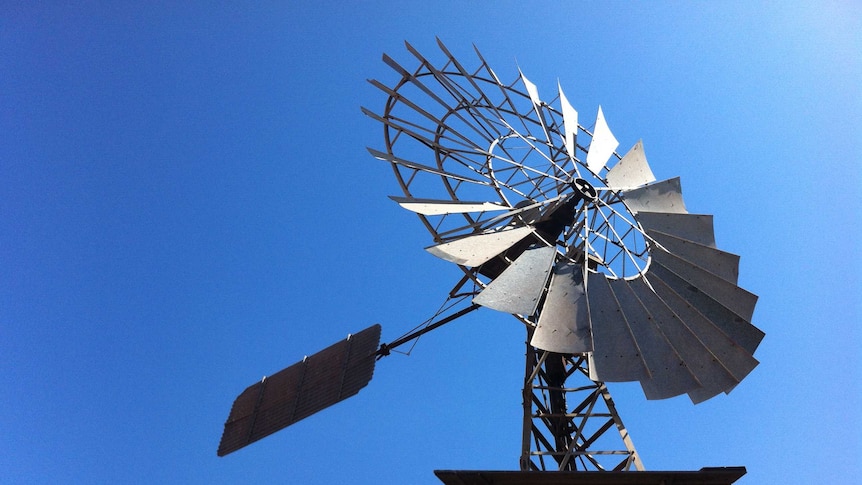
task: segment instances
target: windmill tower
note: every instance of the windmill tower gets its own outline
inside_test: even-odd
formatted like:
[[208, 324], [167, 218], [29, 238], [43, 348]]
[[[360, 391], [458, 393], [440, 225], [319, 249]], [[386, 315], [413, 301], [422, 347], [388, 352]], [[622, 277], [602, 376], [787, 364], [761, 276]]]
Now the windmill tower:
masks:
[[464, 273], [437, 314], [416, 330], [379, 347], [380, 327], [375, 325], [248, 388], [234, 403], [219, 450], [222, 456], [352, 395], [369, 383], [376, 360], [417, 337], [482, 307], [513, 315], [526, 329], [521, 471], [643, 471], [643, 467], [604, 382], [638, 381], [648, 399], [665, 399], [685, 393], [695, 404], [731, 390], [758, 364], [753, 354], [765, 334], [750, 323], [757, 297], [737, 285], [739, 257], [716, 248], [711, 216], [687, 211], [679, 178], [656, 181], [639, 141], [622, 156], [600, 106], [593, 124], [584, 127], [560, 85], [549, 99], [520, 71], [509, 83], [501, 80], [476, 49], [477, 60], [466, 67], [438, 40], [444, 61], [434, 64], [407, 43], [413, 67], [407, 68], [385, 54], [383, 60], [399, 77], [395, 83], [370, 82], [388, 97], [381, 113], [363, 108], [364, 113], [382, 125], [384, 149], [368, 148], [373, 157], [390, 164], [403, 194], [390, 198], [416, 215], [432, 237], [428, 252], [456, 265]]

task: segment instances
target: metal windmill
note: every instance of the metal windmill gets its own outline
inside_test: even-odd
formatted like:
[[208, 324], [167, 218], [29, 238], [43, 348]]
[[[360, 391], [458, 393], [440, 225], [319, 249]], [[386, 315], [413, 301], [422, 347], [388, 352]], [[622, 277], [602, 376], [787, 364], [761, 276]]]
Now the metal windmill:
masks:
[[752, 355], [765, 334], [750, 323], [757, 297], [737, 285], [739, 256], [716, 249], [711, 216], [687, 212], [678, 178], [656, 181], [639, 142], [621, 157], [616, 151], [618, 144], [600, 109], [592, 127], [580, 126], [577, 113], [559, 86], [548, 101], [520, 71], [510, 83], [502, 82], [476, 49], [477, 62], [467, 68], [438, 40], [444, 61], [436, 66], [407, 43], [416, 66], [408, 69], [384, 54], [383, 61], [401, 77], [393, 85], [369, 81], [389, 97], [381, 113], [363, 108], [364, 113], [383, 125], [384, 150], [368, 149], [374, 157], [390, 163], [404, 195], [390, 198], [417, 215], [434, 240], [427, 251], [458, 266], [463, 274], [436, 315], [401, 338], [379, 346], [380, 326], [376, 324], [249, 387], [234, 402], [217, 454], [223, 456], [359, 392], [370, 380], [377, 360], [425, 333], [482, 307], [509, 313], [525, 325], [527, 341], [523, 396], [523, 434], [520, 470], [643, 470], [642, 465], [604, 382], [638, 381], [648, 399], [664, 399], [686, 393], [695, 404], [732, 389], [759, 363]]

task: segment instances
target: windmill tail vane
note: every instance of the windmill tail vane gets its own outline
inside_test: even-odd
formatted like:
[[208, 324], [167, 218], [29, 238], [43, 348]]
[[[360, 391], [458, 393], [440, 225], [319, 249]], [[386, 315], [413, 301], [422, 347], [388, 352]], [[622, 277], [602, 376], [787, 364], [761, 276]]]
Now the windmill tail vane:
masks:
[[391, 165], [402, 193], [390, 199], [415, 215], [432, 236], [428, 253], [454, 264], [464, 275], [449, 295], [469, 296], [460, 307], [395, 341], [379, 346], [380, 326], [372, 326], [246, 389], [234, 402], [218, 454], [224, 455], [357, 393], [371, 378], [375, 361], [391, 350], [481, 307], [508, 313], [523, 323], [527, 332], [521, 470], [643, 470], [643, 466], [604, 382], [638, 381], [647, 399], [664, 399], [685, 394], [696, 404], [733, 389], [759, 364], [753, 355], [765, 334], [751, 323], [757, 297], [738, 285], [739, 256], [717, 249], [711, 215], [688, 212], [679, 178], [656, 180], [639, 140], [623, 155], [600, 106], [591, 131], [579, 124], [579, 115], [559, 85], [548, 103], [540, 97], [539, 90], [519, 69], [512, 82], [504, 84], [475, 48], [477, 62], [468, 69], [438, 40], [440, 62], [434, 64], [407, 43], [412, 69], [385, 55], [383, 60], [397, 75], [396, 83], [369, 82], [388, 97], [381, 114], [363, 107], [363, 112], [383, 127], [384, 149], [369, 148], [370, 155]]

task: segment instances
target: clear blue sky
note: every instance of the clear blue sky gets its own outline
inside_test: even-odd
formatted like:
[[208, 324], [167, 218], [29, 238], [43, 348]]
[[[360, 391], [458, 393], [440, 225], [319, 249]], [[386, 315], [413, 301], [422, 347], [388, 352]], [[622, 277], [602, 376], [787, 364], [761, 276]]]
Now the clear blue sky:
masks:
[[0, 433], [0, 483], [436, 483], [432, 469], [517, 469], [519, 450], [524, 328], [513, 318], [485, 309], [424, 337], [410, 357], [394, 355], [380, 362], [371, 384], [358, 396], [223, 459], [215, 451], [233, 398], [247, 385], [378, 321], [390, 341], [432, 314], [459, 276], [457, 268], [422, 251], [431, 240], [416, 218], [385, 198], [399, 192], [390, 168], [364, 151], [383, 146], [380, 127], [360, 113], [360, 105], [379, 111], [385, 98], [364, 80], [396, 78], [380, 60], [383, 51], [406, 62], [405, 40], [436, 59], [435, 35], [470, 63], [474, 42], [502, 78], [514, 79], [518, 65], [543, 93], [555, 90], [558, 78], [574, 106], [586, 116], [600, 105], [623, 150], [642, 138], [656, 177], [681, 176], [689, 210], [714, 214], [719, 248], [742, 255], [740, 285], [761, 296], [753, 322], [768, 334], [756, 356], [762, 364], [733, 392], [694, 407], [685, 397], [647, 403], [637, 385], [611, 385], [611, 392], [648, 470], [744, 465], [750, 473], [738, 483], [848, 483], [860, 470], [860, 262], [862, 109], [862, 9], [857, 2], [608, 2], [583, 7], [577, 2], [250, 2], [245, 5], [184, 2], [77, 2], [70, 7], [0, 3]]

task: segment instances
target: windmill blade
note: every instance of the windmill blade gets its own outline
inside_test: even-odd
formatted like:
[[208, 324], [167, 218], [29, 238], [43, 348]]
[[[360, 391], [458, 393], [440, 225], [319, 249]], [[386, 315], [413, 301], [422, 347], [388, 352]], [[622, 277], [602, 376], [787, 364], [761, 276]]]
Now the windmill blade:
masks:
[[623, 195], [626, 205], [632, 212], [637, 213], [642, 211], [672, 213], [687, 213], [682, 197], [681, 185], [679, 177], [674, 178], [650, 184], [640, 188], [624, 191]]
[[538, 120], [540, 124], [546, 140], [549, 146], [553, 146], [553, 140], [552, 140], [548, 130], [548, 125], [545, 119], [545, 116], [542, 110], [543, 103], [540, 98], [538, 93], [538, 89], [535, 84], [529, 81], [519, 68], [519, 75], [527, 91]]
[[218, 456], [224, 456], [356, 394], [367, 385], [373, 374], [381, 330], [380, 325], [374, 325], [309, 357], [249, 387], [236, 398], [226, 423], [218, 450]]
[[654, 230], [680, 238], [714, 248], [716, 246], [714, 232], [713, 219], [712, 215], [639, 211], [637, 217], [638, 222], [647, 231]]
[[[658, 263], [650, 266], [647, 275], [652, 282], [653, 276], [663, 282], [689, 304], [726, 334], [734, 343], [753, 355], [757, 347], [765, 334], [759, 329], [750, 323], [750, 314], [747, 318], [736, 313], [719, 302], [698, 287]], [[741, 296], [744, 290], [738, 288]]]
[[530, 343], [534, 347], [552, 352], [566, 354], [585, 353], [593, 350], [592, 338], [587, 310], [587, 304], [583, 278], [583, 266], [568, 262], [561, 262], [555, 267], [550, 282], [547, 296], [542, 308], [537, 324]]
[[586, 163], [589, 170], [596, 174], [604, 167], [609, 159], [616, 149], [619, 143], [610, 130], [605, 120], [601, 107], [599, 105], [595, 126], [586, 159]]
[[541, 115], [538, 110], [542, 103], [539, 97], [538, 90], [537, 86], [533, 83], [529, 81], [520, 69], [518, 71], [521, 79], [527, 91], [529, 97], [533, 105], [535, 110], [537, 111], [537, 115], [541, 117]]
[[669, 252], [657, 249], [652, 252], [652, 264], [665, 268], [682, 278], [699, 291], [709, 296], [747, 321], [751, 320], [757, 297], [751, 293], [695, 264], [685, 260]]
[[[719, 250], [709, 246], [654, 230], [647, 230], [647, 234], [660, 244], [671, 253], [712, 273], [733, 284], [738, 283], [739, 256], [734, 254]], [[658, 249], [653, 254], [662, 251]]]
[[620, 306], [623, 315], [628, 324], [650, 374], [650, 378], [639, 380], [647, 399], [664, 399], [685, 393], [701, 385], [688, 369], [683, 360], [654, 322], [654, 318], [644, 307], [631, 288], [629, 281], [622, 279], [611, 280], [611, 288]]
[[697, 402], [708, 399], [740, 383], [712, 352], [680, 318], [643, 279], [635, 279], [630, 282], [630, 286], [638, 298], [652, 317], [655, 324], [668, 341], [678, 353], [687, 368], [701, 385], [699, 387], [687, 390], [690, 397]]
[[498, 211], [510, 210], [511, 208], [500, 204], [489, 202], [475, 202], [455, 200], [424, 199], [407, 197], [389, 196], [389, 198], [397, 203], [402, 207], [413, 212], [424, 215], [441, 215], [459, 213]]
[[589, 273], [587, 283], [587, 298], [591, 332], [593, 337], [593, 351], [590, 358], [590, 378], [595, 381], [614, 382], [647, 380], [650, 376], [643, 358], [643, 354], [635, 341], [631, 330], [606, 276], [601, 273]]
[[471, 267], [477, 267], [505, 251], [534, 232], [530, 226], [519, 227], [472, 235], [426, 248], [428, 252], [442, 259], [461, 265]]
[[606, 182], [608, 187], [615, 190], [629, 190], [655, 181], [656, 179], [651, 170], [648, 164], [644, 153], [642, 141], [638, 141], [621, 160], [610, 169], [606, 176]]
[[569, 155], [570, 159], [574, 160], [576, 157], [576, 145], [578, 126], [578, 113], [572, 106], [563, 92], [563, 91], [558, 81], [559, 97], [562, 111], [564, 127], [564, 145]]
[[528, 316], [532, 315], [536, 310], [547, 283], [557, 252], [555, 247], [545, 246], [526, 250], [504, 271], [473, 299], [473, 303], [502, 312]]
[[729, 337], [727, 333], [697, 310], [693, 305], [659, 278], [649, 278], [651, 286], [662, 300], [710, 352], [733, 377], [737, 381], [741, 381], [759, 364], [752, 354]]

